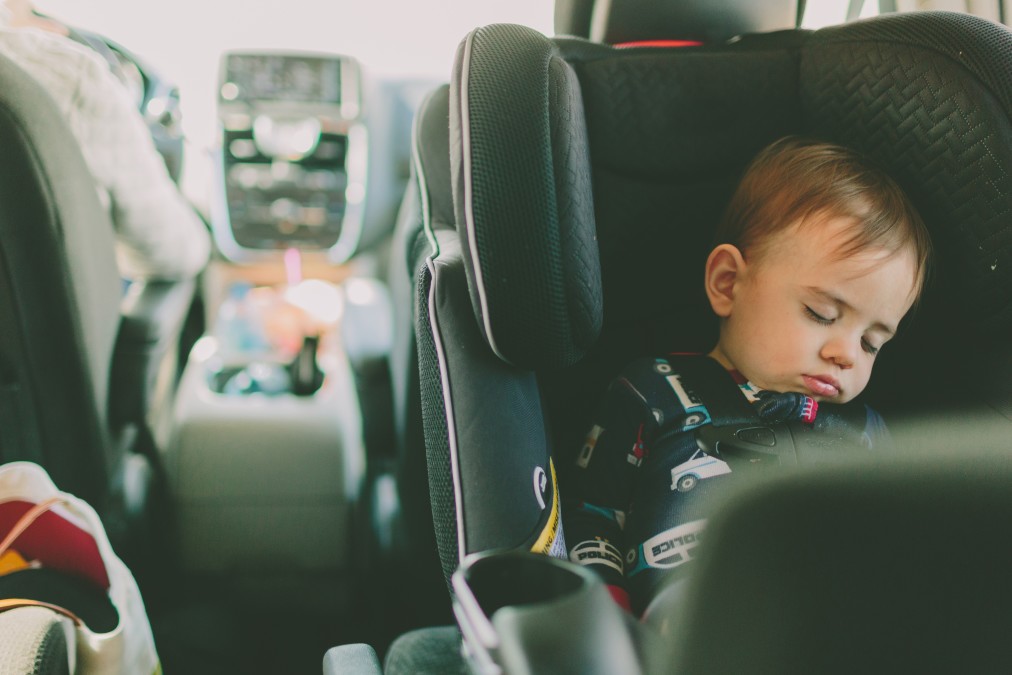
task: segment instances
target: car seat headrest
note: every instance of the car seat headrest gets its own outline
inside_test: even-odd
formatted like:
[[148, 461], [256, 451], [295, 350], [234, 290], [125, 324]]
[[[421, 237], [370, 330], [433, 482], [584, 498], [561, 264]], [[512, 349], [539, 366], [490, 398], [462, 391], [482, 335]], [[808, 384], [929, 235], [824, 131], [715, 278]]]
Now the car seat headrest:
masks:
[[[982, 347], [1012, 338], [1012, 135], [1012, 32], [998, 24], [958, 13], [930, 12], [885, 16], [776, 40], [751, 40], [696, 50], [622, 50], [578, 40], [549, 40], [530, 28], [499, 25], [476, 29], [460, 47], [451, 88], [451, 164], [455, 219], [466, 259], [473, 310], [490, 346], [506, 362], [533, 368], [567, 366], [583, 357], [601, 331], [603, 303], [589, 160], [593, 151], [596, 165], [615, 155], [653, 182], [675, 180], [664, 169], [673, 162], [706, 170], [731, 186], [742, 167], [737, 160], [787, 133], [812, 136], [854, 148], [882, 166], [910, 196], [929, 228], [936, 248], [935, 277], [914, 320], [927, 328], [900, 335], [916, 335], [920, 350], [968, 335]], [[721, 129], [718, 120], [728, 119], [705, 94], [727, 89], [723, 79], [734, 63], [764, 57], [784, 86], [774, 93], [746, 83], [739, 101], [766, 102], [753, 111], [756, 123]], [[602, 177], [597, 196], [602, 237], [637, 231], [638, 224], [614, 219], [614, 194]], [[691, 136], [706, 154], [674, 153], [667, 137], [683, 139]], [[653, 113], [636, 117], [629, 92], [648, 91]], [[657, 86], [651, 76], [667, 71], [679, 86]], [[736, 138], [734, 157], [711, 145]], [[697, 213], [694, 194], [683, 193], [685, 212]], [[713, 227], [703, 221], [685, 226]]]
[[670, 0], [660, 2], [653, 0], [557, 0], [555, 7], [555, 29], [557, 34], [578, 36], [609, 44], [618, 44], [671, 39], [700, 41], [709, 44], [722, 43], [738, 35], [796, 28], [803, 4], [796, 0]]
[[602, 320], [602, 293], [598, 252], [596, 244], [588, 146], [580, 86], [575, 73], [540, 32], [520, 26], [496, 25], [475, 29], [462, 43], [455, 62], [450, 104], [451, 165], [455, 218], [462, 245], [473, 307], [487, 343], [501, 359], [518, 366], [534, 368], [568, 366], [581, 358], [597, 339]]

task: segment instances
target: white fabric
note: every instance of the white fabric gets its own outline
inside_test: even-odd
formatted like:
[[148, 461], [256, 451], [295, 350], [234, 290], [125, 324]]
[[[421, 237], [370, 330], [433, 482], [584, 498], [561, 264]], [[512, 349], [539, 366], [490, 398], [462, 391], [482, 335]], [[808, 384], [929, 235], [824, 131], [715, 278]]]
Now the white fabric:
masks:
[[94, 633], [83, 625], [77, 626], [70, 645], [76, 643], [75, 655], [78, 675], [161, 675], [161, 667], [150, 625], [139, 589], [131, 572], [114, 552], [98, 515], [90, 505], [75, 496], [58, 490], [44, 469], [30, 462], [12, 462], [0, 466], [0, 502], [15, 500], [39, 503], [53, 497], [62, 497], [62, 503], [52, 508], [52, 512], [86, 532], [93, 538], [104, 562], [110, 585], [108, 593], [119, 615], [119, 624], [109, 633]]
[[85, 159], [96, 181], [102, 201], [109, 207], [117, 237], [117, 260], [121, 276], [132, 279], [176, 279], [194, 277], [206, 265], [210, 250], [210, 238], [207, 229], [172, 181], [143, 120], [124, 89], [99, 56], [87, 48], [61, 36], [34, 29], [4, 29], [0, 30], [0, 50], [37, 80], [54, 99], [80, 144]]

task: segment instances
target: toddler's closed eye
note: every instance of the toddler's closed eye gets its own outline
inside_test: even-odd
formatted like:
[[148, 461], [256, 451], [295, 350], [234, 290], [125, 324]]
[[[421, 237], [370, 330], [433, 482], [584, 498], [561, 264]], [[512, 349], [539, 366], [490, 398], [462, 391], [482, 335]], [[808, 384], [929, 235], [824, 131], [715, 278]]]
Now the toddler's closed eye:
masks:
[[831, 325], [835, 320], [835, 318], [828, 318], [816, 312], [809, 306], [805, 305], [804, 309], [807, 316], [814, 321], [822, 325]]

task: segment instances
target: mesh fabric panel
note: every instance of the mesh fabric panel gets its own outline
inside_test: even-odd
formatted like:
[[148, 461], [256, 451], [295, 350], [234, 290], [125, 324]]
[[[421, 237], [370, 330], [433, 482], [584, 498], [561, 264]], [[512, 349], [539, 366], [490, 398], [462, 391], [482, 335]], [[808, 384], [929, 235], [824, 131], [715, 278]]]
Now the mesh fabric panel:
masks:
[[465, 662], [461, 653], [461, 636], [456, 626], [440, 626], [420, 629], [401, 635], [391, 646], [386, 658], [383, 672], [387, 675], [419, 675], [423, 674], [442, 675], [466, 675], [472, 672]]
[[451, 465], [446, 412], [444, 403], [440, 368], [428, 313], [428, 300], [431, 278], [428, 267], [423, 264], [418, 270], [416, 305], [416, 327], [420, 377], [422, 416], [425, 439], [426, 460], [434, 531], [443, 571], [447, 583], [459, 562], [457, 540], [456, 507]]

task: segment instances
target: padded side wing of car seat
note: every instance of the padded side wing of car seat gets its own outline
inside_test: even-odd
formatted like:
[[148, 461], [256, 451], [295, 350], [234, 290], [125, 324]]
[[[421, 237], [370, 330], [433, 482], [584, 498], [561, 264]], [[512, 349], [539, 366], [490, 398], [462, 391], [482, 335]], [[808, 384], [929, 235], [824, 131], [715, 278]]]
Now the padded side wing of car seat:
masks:
[[455, 217], [462, 242], [472, 304], [484, 337], [498, 357], [514, 365], [531, 368], [568, 366], [580, 358], [594, 344], [601, 326], [601, 280], [595, 235], [588, 149], [579, 81], [569, 65], [559, 57], [552, 42], [533, 29], [509, 25], [491, 25], [469, 33], [455, 63], [450, 105], [451, 159]]

